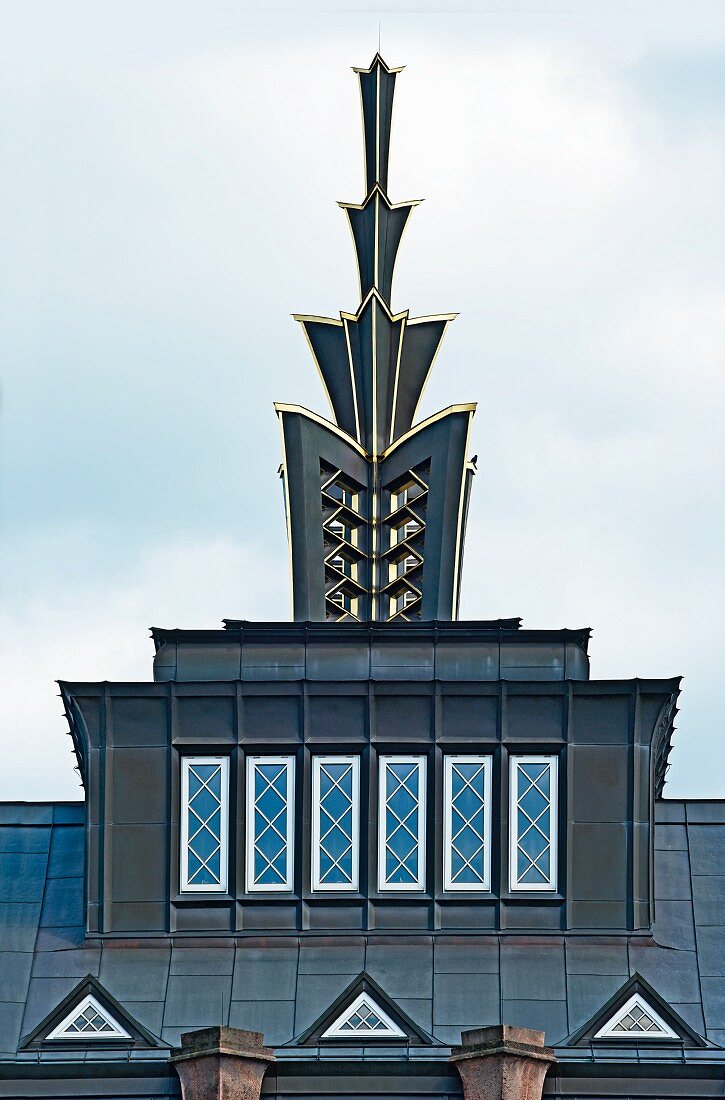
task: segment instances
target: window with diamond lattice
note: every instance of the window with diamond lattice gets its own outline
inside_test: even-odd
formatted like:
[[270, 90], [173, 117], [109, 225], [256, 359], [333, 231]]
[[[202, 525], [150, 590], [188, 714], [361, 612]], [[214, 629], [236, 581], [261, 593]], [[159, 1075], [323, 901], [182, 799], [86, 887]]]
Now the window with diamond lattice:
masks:
[[327, 1029], [322, 1035], [322, 1039], [335, 1038], [342, 1039], [346, 1038], [358, 1040], [404, 1038], [405, 1034], [385, 1011], [367, 993], [362, 992]]
[[228, 823], [228, 757], [200, 757], [182, 758], [181, 839], [181, 890], [185, 892], [227, 892], [228, 845], [227, 837]]
[[315, 891], [358, 890], [359, 842], [359, 756], [314, 756], [312, 780], [312, 884]]
[[510, 881], [511, 890], [543, 891], [556, 889], [557, 873], [557, 758], [553, 756], [532, 756], [511, 756], [510, 787]]
[[50, 1040], [63, 1039], [83, 1040], [130, 1039], [131, 1037], [101, 1005], [92, 995], [88, 995], [66, 1016], [46, 1038]]
[[491, 757], [447, 755], [444, 760], [444, 889], [455, 891], [486, 891], [490, 889], [491, 781]]
[[246, 879], [247, 890], [251, 892], [270, 891], [291, 891], [293, 886], [294, 784], [294, 756], [257, 756], [247, 758]]
[[676, 1039], [680, 1038], [677, 1034], [665, 1021], [639, 994], [635, 993], [610, 1019], [595, 1035], [595, 1039], [613, 1039], [646, 1040]]
[[381, 891], [423, 890], [425, 885], [424, 859], [425, 821], [425, 785], [426, 763], [424, 756], [381, 756], [379, 776], [378, 837], [378, 886]]

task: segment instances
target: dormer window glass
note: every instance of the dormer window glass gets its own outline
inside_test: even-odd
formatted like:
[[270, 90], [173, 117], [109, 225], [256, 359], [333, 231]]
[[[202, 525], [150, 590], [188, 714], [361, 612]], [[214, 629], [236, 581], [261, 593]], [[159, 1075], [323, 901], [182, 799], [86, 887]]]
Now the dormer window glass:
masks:
[[130, 1035], [92, 995], [88, 995], [46, 1036], [47, 1040], [106, 1040], [131, 1039]]
[[510, 757], [510, 797], [509, 846], [510, 856], [509, 883], [511, 891], [556, 891], [557, 883], [557, 756], [522, 755]]
[[426, 759], [422, 756], [391, 756], [380, 756], [378, 823], [378, 886], [381, 891], [422, 891], [425, 887], [425, 799]]
[[637, 1040], [671, 1040], [680, 1038], [677, 1034], [654, 1008], [644, 1000], [640, 994], [634, 993], [599, 1030], [594, 1036], [594, 1039]]
[[187, 756], [182, 758], [181, 806], [181, 865], [180, 882], [182, 892], [224, 893], [227, 889], [228, 853], [229, 758], [225, 756]]
[[491, 842], [491, 756], [447, 755], [444, 760], [444, 889], [455, 891], [490, 891]]
[[312, 886], [315, 891], [357, 890], [359, 858], [359, 790], [360, 760], [358, 756], [314, 756], [312, 778]]
[[294, 756], [251, 756], [247, 758], [246, 879], [247, 890], [251, 892], [268, 892], [291, 891], [293, 887], [294, 789]]

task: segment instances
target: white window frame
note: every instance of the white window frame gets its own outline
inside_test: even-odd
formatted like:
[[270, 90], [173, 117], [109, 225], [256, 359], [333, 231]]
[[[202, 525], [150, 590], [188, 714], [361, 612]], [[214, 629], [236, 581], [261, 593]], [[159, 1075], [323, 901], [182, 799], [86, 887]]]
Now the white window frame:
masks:
[[[604, 1039], [614, 1039], [621, 1043], [634, 1042], [642, 1042], [648, 1040], [659, 1042], [676, 1039], [681, 1039], [679, 1035], [672, 1029], [655, 1009], [638, 993], [634, 993], [610, 1018], [598, 1031], [593, 1037], [595, 1040]], [[621, 1021], [634, 1007], [638, 1007], [650, 1017], [660, 1030], [656, 1032], [629, 1032], [617, 1030]]]
[[[94, 1042], [123, 1039], [131, 1039], [131, 1036], [99, 1002], [93, 995], [89, 994], [76, 1004], [73, 1008], [46, 1037], [46, 1040], [60, 1040]], [[108, 1024], [112, 1031], [94, 1032], [67, 1032], [66, 1030], [80, 1014], [89, 1007], [93, 1008]]]
[[[229, 757], [225, 755], [184, 755], [181, 759], [181, 805], [180, 850], [180, 888], [182, 893], [226, 893], [228, 889], [228, 869], [229, 859], [228, 828], [229, 806]], [[197, 765], [221, 765], [221, 786], [220, 845], [220, 883], [214, 884], [190, 883], [188, 869], [189, 839], [189, 768]]]
[[[357, 1040], [358, 1044], [372, 1042], [394, 1038], [406, 1038], [406, 1034], [392, 1019], [369, 994], [363, 991], [354, 1000], [321, 1035], [321, 1039], [337, 1038], [348, 1040]], [[385, 1032], [374, 1032], [362, 1030], [358, 1032], [348, 1030], [344, 1030], [344, 1025], [363, 1004], [377, 1015], [386, 1028]]]
[[[295, 755], [254, 755], [246, 757], [246, 890], [250, 893], [288, 893], [293, 890], [294, 876], [295, 780]], [[255, 883], [254, 879], [255, 849], [254, 822], [254, 777], [257, 764], [284, 764], [287, 774], [287, 815], [285, 836], [286, 842], [286, 866], [287, 874], [284, 882], [271, 884]]]
[[[524, 754], [510, 756], [509, 761], [510, 776], [509, 781], [509, 887], [512, 892], [555, 892], [557, 888], [558, 872], [558, 756], [554, 754]], [[518, 878], [517, 781], [519, 766], [523, 764], [547, 764], [550, 768], [550, 872], [548, 881], [544, 883], [532, 883], [520, 882]]]
[[[358, 891], [359, 887], [360, 765], [360, 755], [313, 755], [312, 784], [312, 889], [316, 892]], [[320, 791], [320, 773], [322, 765], [350, 763], [352, 767], [352, 801], [351, 845], [352, 867], [351, 882], [322, 882], [320, 874], [320, 840], [321, 836], [320, 821], [321, 816]]]
[[[443, 811], [444, 832], [443, 843], [444, 890], [457, 892], [476, 893], [490, 892], [491, 882], [492, 760], [491, 755], [445, 754], [444, 759], [444, 778]], [[453, 814], [452, 795], [452, 775], [453, 767], [455, 763], [462, 764], [482, 765], [483, 771], [483, 789], [484, 813], [483, 836], [484, 855], [483, 882], [478, 884], [453, 880], [452, 873]]]
[[[425, 755], [387, 754], [378, 758], [379, 773], [378, 782], [378, 888], [380, 892], [419, 892], [425, 890], [426, 853], [425, 848], [426, 824], [426, 799], [427, 759]], [[389, 883], [386, 878], [386, 797], [385, 792], [388, 767], [392, 763], [413, 764], [418, 766], [419, 782], [418, 832], [418, 879], [413, 883]]]

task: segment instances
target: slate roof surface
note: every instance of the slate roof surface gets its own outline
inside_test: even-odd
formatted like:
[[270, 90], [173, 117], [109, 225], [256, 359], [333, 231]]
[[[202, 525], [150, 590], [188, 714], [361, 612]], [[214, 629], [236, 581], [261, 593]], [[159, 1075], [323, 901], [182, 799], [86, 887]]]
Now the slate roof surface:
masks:
[[[19, 1044], [88, 973], [94, 976], [144, 1027], [170, 1045], [177, 1045], [182, 1031], [220, 1023], [264, 1032], [267, 1044], [280, 1047], [308, 1028], [364, 969], [422, 1029], [446, 1044], [458, 1043], [461, 1029], [499, 1022], [544, 1029], [548, 1044], [556, 1045], [581, 1026], [637, 971], [698, 1033], [725, 1047], [725, 802], [665, 801], [658, 803], [655, 843], [656, 926], [654, 936], [470, 935], [369, 935], [142, 939], [84, 939], [83, 912], [84, 804], [0, 804], [0, 1060], [31, 1055], [17, 1052]], [[166, 1058], [165, 1050], [137, 1055]], [[718, 1056], [714, 1050], [696, 1056]]]

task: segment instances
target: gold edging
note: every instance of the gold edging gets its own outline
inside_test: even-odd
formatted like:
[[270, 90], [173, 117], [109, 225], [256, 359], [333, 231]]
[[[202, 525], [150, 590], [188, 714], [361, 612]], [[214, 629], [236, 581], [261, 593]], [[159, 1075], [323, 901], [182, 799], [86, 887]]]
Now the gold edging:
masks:
[[463, 533], [462, 529], [468, 477], [467, 472], [468, 460], [464, 457], [468, 454], [473, 413], [469, 417], [466, 437], [460, 494], [456, 538], [456, 550], [454, 566], [453, 589], [453, 597], [451, 611], [451, 620], [456, 622], [458, 618], [459, 590], [459, 582], [461, 574], [461, 570], [463, 547]]
[[471, 417], [475, 412], [478, 404], [474, 402], [470, 403], [454, 404], [418, 423], [397, 439], [384, 451], [381, 457], [385, 459], [395, 450], [401, 445], [428, 426], [453, 414], [467, 412]]
[[299, 405], [280, 402], [275, 402], [274, 407], [278, 416], [285, 413], [297, 415], [313, 421], [339, 437], [355, 449], [363, 458], [368, 459], [369, 455], [353, 438], [332, 422], [328, 421], [323, 417]]

